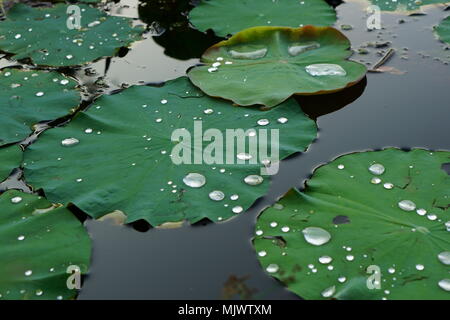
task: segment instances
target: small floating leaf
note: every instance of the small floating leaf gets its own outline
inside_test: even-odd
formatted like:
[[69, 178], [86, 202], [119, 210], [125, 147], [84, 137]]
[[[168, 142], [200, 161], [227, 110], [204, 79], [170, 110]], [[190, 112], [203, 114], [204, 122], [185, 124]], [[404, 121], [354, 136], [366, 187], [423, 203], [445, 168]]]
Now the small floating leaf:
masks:
[[450, 16], [449, 16], [443, 20], [436, 28], [435, 26], [435, 30], [440, 40], [450, 45]]
[[297, 27], [308, 25], [325, 26], [332, 26], [336, 20], [336, 14], [334, 9], [323, 0], [230, 0], [214, 0], [202, 1], [198, 6], [191, 11], [189, 15], [192, 23], [195, 27], [202, 31], [213, 29], [216, 34], [220, 36], [226, 36], [229, 34], [234, 34], [244, 29], [259, 26], [272, 26]]
[[[261, 159], [256, 155], [250, 157], [237, 150], [237, 143], [229, 149], [225, 150], [227, 130], [240, 129], [247, 134], [246, 143], [252, 138], [259, 138], [260, 129], [267, 130], [267, 138], [271, 138], [271, 129], [278, 129], [280, 141], [280, 159], [306, 148], [316, 136], [316, 124], [304, 115], [295, 100], [289, 100], [278, 108], [263, 112], [255, 108], [233, 108], [228, 102], [203, 95], [199, 90], [192, 86], [185, 76], [166, 83], [163, 87], [135, 86], [113, 95], [100, 97], [86, 112], [79, 113], [67, 126], [45, 131], [35, 143], [27, 148], [25, 155], [25, 174], [27, 182], [37, 188], [43, 188], [50, 200], [60, 203], [73, 203], [90, 215], [96, 218], [118, 209], [127, 215], [127, 222], [144, 219], [155, 227], [165, 223], [187, 220], [193, 223], [205, 218], [215, 221], [226, 220], [250, 207], [252, 203], [267, 192], [269, 177], [261, 177]], [[218, 159], [204, 159], [193, 165], [195, 157], [205, 155], [215, 145], [219, 148], [213, 153], [218, 154]], [[208, 131], [213, 136], [198, 143], [198, 139]], [[223, 144], [218, 146], [212, 142], [217, 134]], [[282, 124], [276, 120], [282, 116], [290, 120]], [[269, 123], [263, 126], [257, 122], [264, 118]], [[172, 160], [182, 152], [184, 159]], [[259, 146], [265, 146], [265, 139], [261, 138]], [[66, 141], [77, 142], [68, 146]], [[230, 163], [226, 158], [233, 155]]]
[[0, 182], [7, 178], [14, 168], [16, 168], [20, 166], [22, 159], [22, 152], [21, 148], [17, 145], [12, 146], [0, 148]]
[[[450, 152], [431, 152], [419, 149], [407, 152], [396, 149], [387, 149], [382, 151], [356, 153], [341, 157], [317, 169], [309, 181], [304, 192], [292, 190], [275, 206], [264, 211], [258, 218], [254, 246], [263, 268], [267, 270], [268, 266], [277, 265], [277, 270], [269, 273], [286, 284], [291, 291], [306, 299], [450, 299], [448, 287], [450, 255], [449, 209], [450, 201], [450, 176], [441, 168], [442, 164], [450, 162]], [[380, 278], [372, 277], [377, 267], [381, 273]], [[374, 177], [383, 181], [378, 185], [370, 182]], [[281, 248], [275, 239], [281, 239], [286, 245]], [[393, 187], [388, 189], [383, 187], [384, 182], [391, 183]], [[343, 218], [347, 219], [345, 223], [338, 222]], [[289, 232], [283, 231], [288, 226]]]
[[[90, 238], [80, 222], [76, 219], [74, 215], [64, 207], [56, 207], [42, 197], [23, 193], [15, 190], [10, 190], [0, 196], [0, 254], [2, 258], [0, 269], [0, 299], [16, 300], [21, 299], [44, 299], [48, 300], [65, 299], [72, 299], [76, 297], [77, 290], [68, 288], [67, 284], [69, 277], [68, 268], [72, 265], [73, 272], [77, 267], [80, 274], [86, 274], [90, 263], [91, 244]], [[44, 210], [40, 213], [34, 213], [47, 208], [52, 210]]]
[[13, 54], [15, 60], [29, 58], [36, 64], [50, 66], [70, 66], [84, 64], [105, 56], [113, 56], [120, 47], [124, 47], [141, 38], [142, 29], [130, 27], [131, 19], [127, 18], [109, 16], [99, 10], [84, 4], [75, 5], [80, 9], [81, 18], [79, 28], [76, 22], [72, 22], [68, 19], [75, 16], [74, 12], [68, 12], [68, 4], [58, 4], [50, 8], [34, 8], [21, 4], [17, 4], [8, 11], [7, 19], [0, 22], [0, 50]]
[[226, 41], [222, 41], [208, 49], [202, 57], [202, 62], [206, 65], [193, 68], [188, 74], [193, 83], [210, 96], [216, 96], [231, 100], [237, 104], [245, 106], [258, 104], [273, 107], [295, 94], [309, 95], [335, 92], [357, 83], [365, 76], [366, 70], [364, 65], [347, 60], [351, 55], [349, 40], [336, 29], [329, 27], [318, 27], [309, 26], [297, 29], [278, 27], [255, 27], [240, 32]]
[[41, 121], [53, 120], [69, 113], [71, 108], [77, 107], [81, 99], [79, 92], [75, 90], [76, 82], [55, 72], [33, 71], [29, 71], [14, 69], [3, 69], [0, 73], [0, 145], [20, 141], [27, 137], [31, 132], [31, 127], [35, 124]]

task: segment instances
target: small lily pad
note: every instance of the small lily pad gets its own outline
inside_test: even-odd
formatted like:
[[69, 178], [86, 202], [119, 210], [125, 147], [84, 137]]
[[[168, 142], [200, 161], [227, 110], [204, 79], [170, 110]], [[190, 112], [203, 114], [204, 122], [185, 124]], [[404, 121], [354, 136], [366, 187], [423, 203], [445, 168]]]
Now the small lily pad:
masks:
[[12, 145], [14, 146], [4, 147], [0, 148], [0, 182], [4, 180], [9, 176], [13, 169], [19, 167], [22, 161], [22, 157], [23, 153], [21, 148], [17, 145]]
[[435, 26], [435, 30], [437, 34], [439, 39], [444, 42], [450, 45], [450, 16], [449, 16], [443, 20], [436, 28]]
[[257, 223], [254, 243], [258, 258], [266, 271], [281, 281], [293, 292], [306, 299], [449, 299], [450, 243], [450, 221], [448, 209], [450, 204], [450, 177], [442, 168], [443, 164], [450, 162], [450, 152], [434, 152], [418, 149], [408, 152], [395, 149], [388, 149], [381, 151], [356, 153], [341, 157], [317, 169], [307, 184], [304, 193], [293, 189], [278, 203], [261, 214]]
[[[273, 159], [270, 150], [266, 159], [249, 150], [249, 137], [260, 137], [261, 130], [266, 132], [269, 139], [273, 138], [271, 129], [279, 129], [279, 158], [282, 159], [296, 152], [304, 151], [316, 136], [316, 125], [301, 110], [295, 100], [289, 100], [278, 108], [268, 111], [261, 111], [255, 108], [234, 108], [226, 101], [210, 98], [191, 85], [186, 76], [166, 83], [163, 87], [135, 86], [113, 95], [100, 97], [86, 112], [79, 113], [67, 126], [45, 131], [36, 142], [26, 149], [24, 166], [26, 181], [37, 189], [42, 187], [50, 200], [60, 203], [73, 203], [88, 214], [97, 218], [118, 209], [126, 214], [128, 223], [143, 219], [155, 227], [167, 222], [189, 221], [194, 223], [206, 218], [215, 221], [224, 221], [249, 208], [253, 202], [267, 192], [269, 178], [261, 175], [261, 161]], [[237, 150], [237, 143], [224, 147], [234, 139], [226, 139], [227, 130], [242, 129], [248, 144], [246, 150]], [[259, 146], [264, 147], [269, 142], [261, 137]], [[202, 133], [212, 135], [201, 142]], [[218, 157], [206, 159], [205, 155], [214, 154]], [[219, 145], [211, 144], [218, 136]], [[181, 153], [184, 159], [177, 158]], [[181, 145], [187, 149], [180, 150]]]
[[[59, 207], [52, 204], [44, 198], [14, 190], [10, 190], [0, 196], [0, 254], [2, 258], [2, 263], [0, 269], [0, 299], [15, 300], [45, 299], [50, 300], [72, 299], [76, 297], [77, 289], [70, 289], [67, 283], [76, 283], [76, 275], [72, 274], [77, 268], [79, 275], [87, 273], [90, 262], [91, 242], [87, 232], [73, 214], [64, 207]], [[70, 279], [70, 275], [74, 275], [74, 280]]]
[[336, 20], [336, 13], [334, 9], [323, 0], [218, 0], [211, 0], [207, 1], [203, 0], [199, 5], [190, 12], [189, 16], [192, 23], [195, 27], [202, 31], [213, 29], [216, 34], [220, 36], [226, 36], [230, 34], [234, 34], [244, 29], [259, 26], [268, 26], [299, 27], [308, 25], [325, 26], [330, 26], [334, 24]]
[[65, 115], [69, 113], [71, 109], [77, 107], [81, 101], [80, 93], [75, 89], [77, 82], [58, 73], [54, 72], [35, 71], [15, 69], [4, 69], [0, 71], [0, 145], [21, 141], [31, 133], [31, 127], [38, 122], [52, 120]]
[[192, 82], [210, 96], [220, 97], [231, 100], [237, 104], [245, 106], [254, 105], [275, 106], [295, 94], [309, 95], [336, 92], [357, 83], [365, 77], [366, 67], [359, 63], [347, 60], [351, 55], [349, 40], [339, 31], [330, 27], [321, 27], [307, 26], [302, 28], [264, 27], [256, 27], [239, 32], [228, 40], [220, 42], [207, 50], [202, 57], [203, 66], [193, 68], [188, 74]]
[[410, 12], [417, 11], [423, 6], [435, 4], [440, 4], [448, 2], [447, 0], [398, 0], [394, 1], [376, 0], [369, 0], [372, 4], [377, 6], [383, 11], [390, 11], [410, 13]]
[[[21, 4], [17, 4], [8, 11], [7, 19], [0, 22], [0, 50], [12, 54], [15, 60], [30, 58], [35, 64], [40, 65], [60, 67], [65, 66], [81, 65], [106, 56], [114, 56], [120, 47], [126, 47], [136, 40], [140, 40], [143, 29], [130, 27], [132, 20], [128, 18], [109, 16], [105, 13], [97, 9], [84, 4], [77, 4], [81, 15], [80, 28], [76, 28], [75, 12], [68, 10], [69, 4], [57, 4], [50, 8], [34, 8]], [[71, 16], [74, 20], [70, 20]]]

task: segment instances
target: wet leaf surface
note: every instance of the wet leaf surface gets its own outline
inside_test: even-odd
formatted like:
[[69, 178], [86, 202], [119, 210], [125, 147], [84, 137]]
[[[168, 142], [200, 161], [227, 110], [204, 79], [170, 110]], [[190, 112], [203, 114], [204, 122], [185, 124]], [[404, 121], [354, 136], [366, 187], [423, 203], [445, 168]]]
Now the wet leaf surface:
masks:
[[[309, 181], [304, 192], [292, 190], [276, 204], [262, 213], [258, 219], [254, 244], [261, 264], [268, 273], [280, 280], [292, 291], [305, 299], [448, 299], [449, 284], [448, 275], [450, 260], [450, 227], [448, 207], [450, 203], [450, 178], [440, 166], [450, 160], [450, 152], [432, 152], [420, 149], [407, 152], [396, 149], [387, 149], [382, 151], [357, 153], [343, 156], [317, 169]], [[369, 279], [373, 272], [366, 269], [380, 267], [381, 277]], [[272, 240], [277, 236], [287, 244], [283, 247]], [[370, 289], [368, 283], [377, 285], [376, 280], [381, 287]], [[337, 218], [346, 223], [337, 222]]]
[[71, 274], [66, 272], [69, 266], [77, 266], [80, 274], [86, 274], [90, 263], [91, 241], [87, 233], [80, 222], [64, 207], [53, 206], [50, 202], [41, 197], [11, 190], [4, 193], [0, 196], [0, 254], [2, 258], [2, 263], [0, 269], [0, 298], [10, 300], [25, 300], [40, 299], [51, 300], [72, 299], [76, 297], [78, 290], [68, 289], [67, 280]]
[[21, 148], [17, 144], [12, 146], [0, 148], [0, 181], [2, 181], [8, 177], [14, 168], [19, 167], [22, 161], [22, 155], [23, 153]]

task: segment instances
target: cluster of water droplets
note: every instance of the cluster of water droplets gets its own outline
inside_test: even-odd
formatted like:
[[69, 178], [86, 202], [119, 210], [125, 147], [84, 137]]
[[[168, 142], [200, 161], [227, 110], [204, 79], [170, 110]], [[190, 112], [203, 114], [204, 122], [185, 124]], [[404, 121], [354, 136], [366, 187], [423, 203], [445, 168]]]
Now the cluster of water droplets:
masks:
[[210, 73], [217, 72], [221, 66], [226, 65], [231, 65], [234, 63], [231, 61], [224, 61], [224, 58], [222, 57], [217, 57], [215, 62], [213, 63], [212, 63], [211, 67], [208, 68], [208, 72]]

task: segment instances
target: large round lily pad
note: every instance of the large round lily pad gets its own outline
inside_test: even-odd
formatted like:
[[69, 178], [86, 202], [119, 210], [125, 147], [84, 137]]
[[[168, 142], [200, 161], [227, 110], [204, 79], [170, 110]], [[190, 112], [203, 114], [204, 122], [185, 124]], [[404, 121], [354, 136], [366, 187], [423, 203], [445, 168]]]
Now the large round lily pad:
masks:
[[436, 28], [435, 26], [435, 30], [440, 40], [448, 44], [450, 44], [450, 16], [449, 16], [441, 22]]
[[[290, 290], [307, 299], [335, 298], [340, 299], [449, 299], [450, 295], [450, 218], [448, 209], [450, 202], [450, 176], [440, 167], [450, 161], [450, 152], [431, 152], [419, 149], [407, 152], [396, 149], [388, 149], [383, 151], [358, 153], [343, 156], [316, 170], [313, 176], [307, 183], [306, 192], [292, 190], [278, 203], [261, 214], [257, 223], [254, 243], [259, 260], [266, 271], [287, 285]], [[377, 278], [377, 267], [381, 274], [381, 278]]]
[[16, 60], [30, 58], [35, 64], [51, 66], [64, 66], [81, 65], [105, 56], [113, 56], [120, 47], [124, 47], [141, 38], [142, 28], [131, 28], [131, 19], [127, 18], [109, 16], [99, 10], [84, 4], [77, 4], [81, 11], [80, 29], [74, 28], [70, 29], [67, 25], [73, 26], [68, 21], [69, 17], [76, 17], [74, 12], [67, 13], [68, 4], [57, 4], [51, 8], [34, 8], [21, 4], [17, 4], [8, 11], [7, 19], [0, 22], [0, 50], [13, 54]]
[[21, 148], [17, 145], [12, 145], [14, 146], [4, 147], [0, 148], [0, 182], [7, 178], [9, 176], [13, 169], [19, 167], [21, 163], [23, 153]]
[[[212, 140], [194, 143], [194, 137], [200, 130], [194, 131], [194, 121], [201, 125], [204, 134], [213, 134], [208, 129], [214, 129], [216, 135], [226, 136], [226, 129], [252, 129], [248, 134], [247, 140], [256, 133], [263, 148], [268, 142], [261, 137], [259, 129], [266, 130], [270, 143], [271, 129], [279, 129], [280, 159], [296, 152], [305, 150], [316, 136], [316, 124], [304, 115], [295, 100], [290, 100], [278, 108], [266, 112], [253, 108], [235, 108], [225, 101], [204, 96], [199, 90], [192, 86], [186, 77], [167, 82], [162, 88], [143, 86], [132, 87], [114, 95], [102, 97], [94, 103], [88, 111], [78, 114], [67, 126], [48, 130], [32, 145], [25, 151], [25, 175], [27, 182], [36, 188], [43, 188], [48, 198], [55, 202], [67, 203], [71, 202], [95, 218], [119, 209], [128, 216], [127, 222], [144, 219], [154, 226], [169, 222], [187, 220], [193, 223], [205, 218], [215, 221], [225, 220], [250, 207], [253, 202], [267, 192], [269, 178], [260, 176], [261, 161], [273, 157], [260, 157], [254, 152], [247, 149], [238, 151], [237, 143], [225, 150], [217, 144], [216, 152], [223, 151], [223, 156], [217, 153], [216, 163], [212, 163], [214, 159], [206, 158], [201, 164], [173, 163], [173, 154], [189, 155], [173, 148], [183, 145], [191, 151], [189, 160], [194, 163], [194, 154], [211, 154]], [[171, 138], [174, 130], [181, 129], [185, 136]], [[245, 160], [251, 154], [256, 163], [252, 164]], [[223, 145], [233, 140], [223, 138]]]
[[202, 31], [213, 29], [216, 34], [220, 36], [226, 36], [230, 34], [234, 34], [244, 29], [259, 26], [272, 26], [297, 27], [308, 25], [325, 26], [329, 26], [334, 24], [336, 20], [336, 14], [334, 9], [323, 0], [215, 0], [203, 1], [189, 13], [190, 20], [195, 27]]
[[41, 121], [52, 120], [69, 113], [71, 109], [77, 107], [81, 99], [79, 92], [75, 88], [77, 84], [74, 80], [65, 77], [55, 72], [32, 71], [28, 71], [16, 69], [3, 69], [0, 73], [0, 145], [21, 141], [31, 133], [31, 127], [35, 124]]
[[238, 33], [227, 41], [223, 41], [209, 48], [202, 57], [202, 62], [206, 65], [193, 68], [188, 74], [192, 82], [210, 96], [216, 96], [231, 100], [237, 104], [246, 106], [258, 104], [273, 107], [295, 94], [311, 95], [335, 92], [355, 84], [365, 76], [366, 70], [364, 65], [347, 60], [351, 55], [349, 40], [336, 29], [329, 27], [319, 27], [307, 26], [297, 29], [278, 27], [257, 27], [248, 29]]
[[68, 288], [67, 281], [72, 285], [75, 281], [69, 278], [77, 268], [82, 275], [87, 272], [90, 261], [91, 245], [89, 236], [81, 224], [70, 211], [63, 207], [56, 207], [44, 198], [14, 190], [10, 190], [0, 196], [0, 254], [2, 258], [0, 269], [0, 299], [16, 300], [21, 299], [44, 299], [48, 300], [59, 299], [74, 299], [78, 290]]

